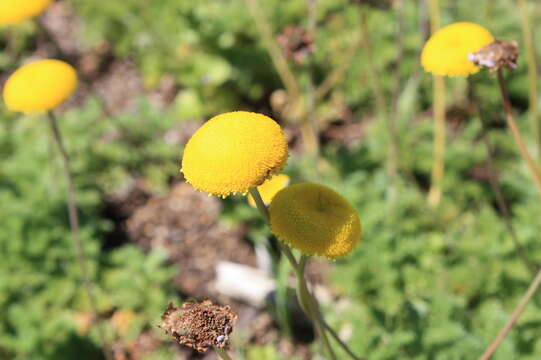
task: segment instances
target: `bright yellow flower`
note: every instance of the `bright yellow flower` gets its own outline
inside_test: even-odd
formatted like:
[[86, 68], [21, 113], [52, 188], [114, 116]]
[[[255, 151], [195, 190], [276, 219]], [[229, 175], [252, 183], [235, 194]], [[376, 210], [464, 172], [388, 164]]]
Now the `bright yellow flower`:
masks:
[[71, 95], [75, 91], [77, 84], [77, 77], [75, 69], [70, 65], [62, 61], [50, 59], [45, 59], [28, 64], [18, 69], [8, 79], [3, 90], [4, 101], [10, 110], [28, 113], [54, 109]]
[[424, 47], [421, 54], [421, 64], [426, 71], [436, 75], [451, 76], [466, 76], [476, 73], [480, 68], [468, 60], [468, 54], [476, 52], [486, 45], [494, 41], [494, 39], [490, 32], [477, 24], [465, 22], [459, 22], [443, 27], [438, 30], [429, 38]]
[[[257, 187], [258, 190], [265, 205], [269, 204], [276, 193], [288, 185], [290, 180], [289, 176], [283, 174], [279, 174], [264, 182], [263, 184]], [[256, 207], [256, 203], [250, 193], [247, 197], [249, 203], [252, 207]]]
[[249, 189], [260, 185], [273, 174], [281, 170], [287, 161], [288, 155], [287, 141], [279, 125], [273, 120], [265, 115], [242, 111], [221, 114], [211, 119], [195, 132], [186, 145], [182, 161], [182, 171], [187, 181], [196, 189], [215, 195], [225, 197], [233, 193], [247, 193]]
[[271, 230], [280, 240], [299, 250], [306, 255], [319, 255], [332, 259], [349, 254], [361, 239], [361, 225], [360, 220], [354, 208], [344, 198], [334, 191], [324, 186], [311, 183], [302, 183], [286, 187], [275, 195], [269, 208]]
[[50, 4], [52, 0], [0, 0], [0, 26], [5, 25], [12, 25], [38, 15], [46, 9]]

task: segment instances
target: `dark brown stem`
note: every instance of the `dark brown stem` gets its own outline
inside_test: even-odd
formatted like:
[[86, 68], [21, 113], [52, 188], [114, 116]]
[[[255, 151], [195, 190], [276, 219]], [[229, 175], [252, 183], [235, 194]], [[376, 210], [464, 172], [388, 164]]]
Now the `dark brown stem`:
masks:
[[482, 128], [481, 137], [486, 149], [487, 154], [488, 172], [488, 178], [491, 188], [495, 195], [498, 208], [501, 214], [506, 228], [513, 242], [518, 255], [520, 256], [524, 264], [532, 273], [533, 276], [536, 271], [534, 264], [530, 260], [525, 250], [521, 245], [511, 219], [509, 208], [503, 195], [496, 171], [497, 171], [494, 162], [494, 150], [490, 142], [488, 135], [488, 128], [487, 123], [480, 108], [480, 105], [477, 97], [473, 89], [473, 82], [469, 81], [472, 92], [471, 96], [476, 110], [480, 119]]
[[508, 126], [520, 151], [521, 155], [525, 161], [529, 169], [534, 182], [540, 196], [541, 196], [541, 174], [537, 166], [531, 157], [527, 149], [523, 138], [520, 132], [513, 115], [513, 112], [506, 86], [503, 77], [502, 69], [498, 69], [497, 74], [498, 82], [502, 97], [504, 107], [506, 114], [506, 118]]
[[[52, 111], [48, 111], [48, 118], [51, 131], [61, 156], [63, 164], [63, 173], [66, 183], [67, 205], [70, 227], [74, 239], [77, 261], [79, 265], [84, 288], [89, 302], [92, 314], [92, 318], [96, 320], [98, 314], [91, 281], [88, 275], [87, 258], [83, 247], [80, 233], [79, 218], [78, 214], [76, 193], [74, 185], [70, 158], [65, 146], [56, 118]], [[105, 337], [100, 328], [99, 334], [102, 342], [104, 354], [107, 360], [113, 360], [107, 348]]]
[[513, 327], [524, 310], [526, 306], [541, 284], [541, 268], [532, 282], [529, 287], [527, 291], [513, 312], [510, 319], [508, 321], [500, 331], [497, 336], [494, 340], [489, 346], [479, 360], [489, 360], [507, 335]]
[[511, 220], [509, 209], [505, 200], [497, 177], [496, 170], [493, 159], [493, 150], [487, 135], [485, 125], [483, 125], [483, 132], [482, 139], [486, 147], [489, 176], [488, 177], [489, 183], [496, 197], [496, 203], [502, 215], [504, 222], [506, 228], [514, 244], [518, 254], [522, 259], [526, 267], [535, 274], [535, 266], [530, 260], [525, 250], [521, 245]]

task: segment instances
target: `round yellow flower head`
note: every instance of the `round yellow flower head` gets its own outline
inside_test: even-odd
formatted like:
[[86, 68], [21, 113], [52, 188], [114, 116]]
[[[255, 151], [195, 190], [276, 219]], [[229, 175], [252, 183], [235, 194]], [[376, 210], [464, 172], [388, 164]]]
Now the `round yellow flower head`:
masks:
[[211, 119], [198, 129], [185, 146], [181, 170], [187, 181], [196, 189], [215, 195], [224, 197], [237, 192], [245, 194], [249, 189], [260, 185], [273, 174], [281, 170], [287, 161], [288, 155], [287, 141], [279, 125], [272, 119], [262, 114], [240, 111], [221, 114]]
[[15, 24], [40, 14], [42, 12], [51, 4], [51, 0], [0, 0], [0, 26], [5, 25], [10, 25]]
[[[265, 205], [269, 204], [277, 192], [279, 191], [288, 185], [290, 180], [289, 176], [283, 174], [279, 174], [274, 176], [266, 181], [261, 185], [256, 188], [260, 193], [262, 199]], [[252, 196], [249, 194], [247, 198], [250, 205], [255, 208], [256, 204]]]
[[7, 81], [4, 87], [3, 92], [4, 101], [10, 110], [29, 113], [54, 109], [71, 95], [75, 91], [77, 84], [77, 77], [75, 69], [70, 65], [62, 61], [50, 59], [46, 59], [31, 63], [21, 67], [12, 74]]
[[466, 76], [476, 73], [480, 68], [468, 60], [468, 55], [478, 51], [484, 46], [494, 41], [494, 39], [490, 32], [484, 28], [476, 24], [467, 22], [459, 22], [441, 28], [434, 33], [427, 41], [421, 53], [421, 63], [425, 71], [429, 72], [435, 75], [453, 76]]
[[286, 187], [275, 195], [269, 207], [270, 223], [272, 232], [282, 241], [301, 251], [304, 255], [319, 255], [332, 259], [349, 254], [361, 239], [361, 225], [360, 220], [355, 210], [348, 201], [334, 191], [324, 186], [311, 183], [302, 183]]

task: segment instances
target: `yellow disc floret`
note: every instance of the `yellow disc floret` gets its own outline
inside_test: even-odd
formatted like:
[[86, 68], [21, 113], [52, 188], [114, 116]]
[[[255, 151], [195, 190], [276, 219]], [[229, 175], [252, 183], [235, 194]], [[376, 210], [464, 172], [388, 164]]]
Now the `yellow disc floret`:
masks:
[[212, 194], [224, 197], [236, 192], [245, 194], [251, 188], [259, 186], [268, 178], [282, 169], [286, 162], [288, 157], [287, 141], [280, 126], [272, 119], [262, 114], [240, 111], [221, 114], [211, 119], [195, 132], [186, 145], [182, 161], [182, 172], [189, 183], [197, 189]]
[[75, 91], [77, 84], [77, 77], [75, 69], [70, 65], [62, 61], [50, 59], [45, 59], [28, 64], [20, 68], [11, 75], [7, 81], [3, 90], [4, 101], [10, 110], [28, 113], [53, 109], [65, 100]]
[[50, 5], [51, 0], [0, 0], [0, 26], [5, 25], [12, 25], [32, 17], [38, 15]]
[[286, 187], [275, 195], [269, 208], [271, 230], [280, 240], [299, 250], [306, 255], [319, 255], [332, 259], [349, 254], [361, 239], [361, 224], [355, 209], [344, 198], [334, 191], [324, 186], [311, 183], [302, 183]]
[[421, 54], [421, 64], [426, 71], [436, 75], [451, 76], [466, 76], [476, 73], [480, 68], [468, 60], [468, 54], [476, 52], [486, 45], [494, 41], [494, 39], [490, 32], [481, 26], [473, 23], [465, 22], [459, 22], [443, 27], [435, 32], [426, 43]]
[[[283, 174], [279, 174], [274, 176], [266, 181], [261, 185], [257, 187], [257, 191], [258, 190], [265, 205], [269, 204], [277, 192], [287, 186], [290, 180], [289, 176]], [[256, 207], [256, 203], [250, 193], [247, 197], [249, 203], [252, 207]]]

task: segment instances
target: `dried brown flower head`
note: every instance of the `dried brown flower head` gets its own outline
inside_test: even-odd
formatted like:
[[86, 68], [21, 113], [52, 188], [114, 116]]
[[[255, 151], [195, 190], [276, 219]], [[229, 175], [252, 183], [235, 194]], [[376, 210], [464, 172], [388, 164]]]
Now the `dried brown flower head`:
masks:
[[502, 68], [515, 69], [517, 65], [516, 64], [519, 54], [517, 41], [510, 41], [510, 42], [499, 40], [495, 40], [495, 41], [483, 47], [478, 51], [468, 55], [468, 60], [474, 63], [475, 65], [487, 67], [492, 73]]
[[177, 343], [190, 347], [200, 352], [206, 351], [209, 347], [214, 346], [220, 348], [227, 348], [229, 344], [229, 335], [238, 316], [232, 312], [229, 306], [221, 306], [215, 305], [209, 300], [205, 300], [201, 303], [193, 302], [185, 302], [180, 308], [170, 304], [162, 316], [163, 323], [157, 326], [165, 330], [165, 332], [173, 337]]
[[298, 64], [302, 64], [305, 59], [314, 51], [314, 42], [313, 35], [307, 32], [304, 28], [297, 26], [288, 26], [277, 36], [277, 40], [281, 47], [287, 59], [293, 60]]

